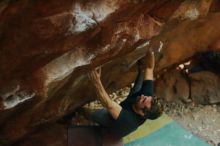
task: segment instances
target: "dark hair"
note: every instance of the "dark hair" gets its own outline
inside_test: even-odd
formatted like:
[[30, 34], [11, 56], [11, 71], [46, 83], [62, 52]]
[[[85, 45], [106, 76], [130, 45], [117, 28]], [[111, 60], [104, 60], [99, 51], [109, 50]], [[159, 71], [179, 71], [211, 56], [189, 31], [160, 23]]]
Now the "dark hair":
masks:
[[163, 112], [164, 109], [163, 104], [161, 104], [160, 100], [157, 99], [159, 98], [153, 97], [151, 103], [151, 107], [149, 109], [147, 108], [144, 109], [145, 118], [147, 119], [154, 120], [161, 116]]

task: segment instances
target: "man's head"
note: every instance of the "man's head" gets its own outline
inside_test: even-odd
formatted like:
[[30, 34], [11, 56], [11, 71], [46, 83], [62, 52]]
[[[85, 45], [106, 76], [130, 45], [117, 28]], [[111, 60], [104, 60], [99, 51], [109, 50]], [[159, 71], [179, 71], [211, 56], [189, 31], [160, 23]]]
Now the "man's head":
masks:
[[161, 103], [160, 103], [156, 97], [140, 95], [141, 96], [138, 96], [135, 105], [134, 103], [135, 112], [143, 117], [147, 118], [145, 119], [149, 119], [153, 120], [156, 119], [161, 115], [163, 111], [163, 107]]

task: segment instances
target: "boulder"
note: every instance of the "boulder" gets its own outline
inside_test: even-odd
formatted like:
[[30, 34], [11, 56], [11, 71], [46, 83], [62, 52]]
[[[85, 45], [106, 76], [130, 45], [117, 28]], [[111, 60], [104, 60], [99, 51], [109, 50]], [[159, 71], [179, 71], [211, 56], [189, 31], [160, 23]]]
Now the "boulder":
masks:
[[220, 89], [219, 91], [220, 85], [220, 80], [219, 76], [211, 72], [207, 71], [201, 71], [203, 72], [198, 72], [190, 74], [189, 77], [191, 81], [191, 96], [192, 98], [195, 103], [206, 104], [215, 104], [220, 102]]
[[179, 70], [173, 69], [175, 70], [168, 71], [161, 76], [161, 77], [156, 80], [155, 87], [155, 95], [161, 98], [163, 98], [167, 101], [171, 102], [179, 100], [179, 101], [188, 102], [190, 101], [190, 90], [189, 83], [187, 79], [187, 76], [184, 74]]
[[[143, 57], [146, 52], [150, 49], [157, 51], [156, 56], [156, 74], [162, 75], [165, 69], [172, 68], [194, 56], [196, 53], [211, 50], [216, 51], [220, 50], [219, 44], [220, 32], [220, 20], [219, 22], [220, 13], [219, 0], [200, 0], [196, 1], [184, 0], [177, 1], [165, 0], [156, 1], [152, 0], [146, 1], [136, 0], [132, 1], [128, 0], [97, 0], [92, 2], [88, 1], [58, 0], [37, 1], [29, 0], [2, 0], [0, 4], [0, 107], [0, 141], [3, 140], [8, 145], [24, 138], [35, 128], [43, 124], [54, 123], [65, 115], [73, 111], [87, 102], [94, 100], [96, 95], [92, 85], [89, 81], [87, 75], [90, 69], [98, 66], [102, 66], [102, 80], [106, 90], [110, 93], [133, 82], [135, 75], [135, 64], [137, 60]], [[178, 88], [186, 85], [183, 80], [183, 86], [181, 82]], [[184, 98], [188, 97], [184, 90]]]

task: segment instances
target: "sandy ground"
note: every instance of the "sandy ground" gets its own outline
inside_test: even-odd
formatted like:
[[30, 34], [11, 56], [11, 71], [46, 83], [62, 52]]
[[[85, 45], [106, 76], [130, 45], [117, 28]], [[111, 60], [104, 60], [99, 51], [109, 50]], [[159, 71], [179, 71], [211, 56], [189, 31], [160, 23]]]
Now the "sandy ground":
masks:
[[220, 141], [220, 105], [195, 105], [191, 103], [185, 104], [184, 104], [180, 102], [179, 103], [175, 102], [176, 103], [166, 103], [165, 106], [165, 112], [184, 127], [189, 130], [196, 135], [207, 141], [210, 145], [217, 146]]

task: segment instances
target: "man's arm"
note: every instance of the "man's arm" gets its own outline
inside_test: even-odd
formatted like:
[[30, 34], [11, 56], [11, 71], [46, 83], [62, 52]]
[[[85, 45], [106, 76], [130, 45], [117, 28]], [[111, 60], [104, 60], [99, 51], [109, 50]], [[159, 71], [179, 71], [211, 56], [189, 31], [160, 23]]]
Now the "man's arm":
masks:
[[147, 52], [146, 57], [147, 60], [146, 61], [145, 73], [144, 78], [146, 80], [154, 80], [153, 71], [154, 73], [155, 59], [154, 52]]
[[138, 72], [135, 80], [134, 85], [130, 90], [128, 97], [128, 98], [137, 93], [141, 91], [139, 90], [141, 90], [144, 79], [144, 73], [142, 72], [141, 65], [142, 65], [140, 61], [138, 61], [137, 64], [137, 70]]
[[152, 96], [153, 94], [153, 83], [154, 77], [153, 73], [154, 71], [155, 61], [154, 52], [153, 52], [149, 51], [151, 52], [147, 52], [145, 59], [146, 58], [145, 72], [144, 75], [144, 79], [141, 91], [140, 90], [140, 94], [142, 94], [146, 96]]
[[95, 70], [95, 69], [91, 71], [89, 75], [90, 79], [94, 85], [97, 93], [98, 95], [99, 100], [100, 100], [102, 105], [107, 109], [114, 119], [117, 119], [118, 118], [120, 113], [122, 109], [122, 107], [118, 104], [112, 100], [111, 100], [109, 96], [105, 90], [100, 79], [100, 72], [96, 71], [98, 70]]

